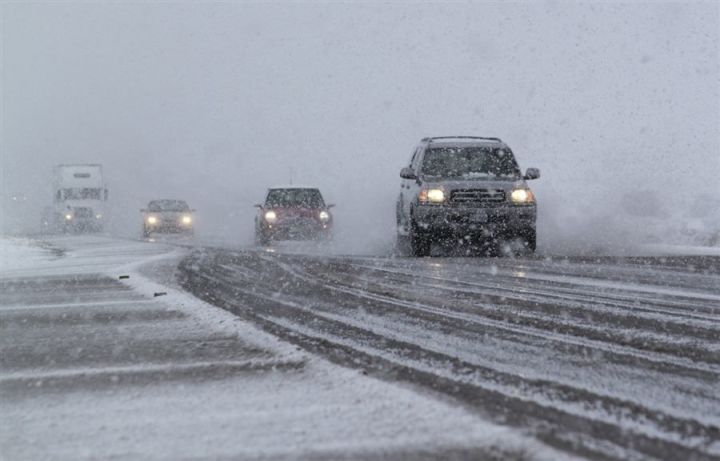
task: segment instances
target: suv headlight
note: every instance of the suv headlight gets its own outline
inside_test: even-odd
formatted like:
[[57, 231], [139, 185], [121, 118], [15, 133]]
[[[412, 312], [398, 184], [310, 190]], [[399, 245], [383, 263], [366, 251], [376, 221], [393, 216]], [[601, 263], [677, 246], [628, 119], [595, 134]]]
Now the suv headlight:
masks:
[[272, 223], [276, 222], [277, 218], [277, 216], [275, 212], [271, 210], [269, 211], [268, 211], [264, 214], [264, 218], [267, 222], [272, 224]]
[[534, 203], [535, 200], [532, 191], [528, 189], [516, 189], [511, 192], [511, 199], [514, 204], [529, 204]]
[[324, 221], [328, 221], [330, 218], [330, 216], [328, 212], [326, 211], [321, 211], [319, 214], [319, 216], [320, 220]]
[[153, 216], [149, 216], [147, 219], [148, 224], [156, 224], [157, 222], [157, 217]]
[[186, 225], [190, 225], [192, 222], [192, 218], [190, 215], [186, 215], [182, 217], [182, 223]]
[[437, 204], [445, 202], [445, 192], [441, 189], [424, 189], [419, 192], [418, 198], [419, 202], [423, 204]]

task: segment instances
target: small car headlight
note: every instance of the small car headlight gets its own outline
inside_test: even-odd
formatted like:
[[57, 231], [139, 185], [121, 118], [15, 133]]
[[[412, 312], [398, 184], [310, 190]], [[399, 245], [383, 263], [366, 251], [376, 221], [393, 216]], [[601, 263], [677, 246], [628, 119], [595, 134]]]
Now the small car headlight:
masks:
[[96, 214], [96, 220], [97, 218], [99, 220], [103, 218], [103, 215], [101, 214]]
[[326, 211], [321, 211], [319, 214], [319, 218], [324, 221], [326, 221], [330, 219], [330, 216], [328, 212]]
[[147, 222], [150, 224], [156, 224], [157, 222], [157, 218], [154, 216], [150, 216], [147, 218]]
[[182, 223], [186, 225], [188, 225], [192, 223], [192, 217], [188, 215], [186, 215], [182, 217]]
[[512, 201], [517, 204], [526, 204], [534, 202], [534, 197], [531, 191], [527, 189], [516, 189], [512, 191], [511, 196]]
[[441, 203], [445, 201], [445, 195], [443, 189], [425, 189], [420, 191], [418, 198], [421, 203]]
[[269, 211], [267, 211], [264, 215], [265, 220], [269, 223], [273, 223], [276, 222], [277, 218], [277, 216], [275, 212], [271, 210]]
[[72, 214], [66, 214], [65, 217], [66, 221], [67, 219], [68, 221], [73, 219], [73, 218]]

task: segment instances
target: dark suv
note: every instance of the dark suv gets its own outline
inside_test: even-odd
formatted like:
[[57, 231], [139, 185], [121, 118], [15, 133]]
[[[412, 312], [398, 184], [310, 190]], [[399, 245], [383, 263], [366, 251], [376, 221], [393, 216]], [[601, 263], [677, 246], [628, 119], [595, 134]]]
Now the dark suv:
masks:
[[529, 168], [523, 176], [510, 148], [498, 138], [457, 136], [424, 138], [413, 152], [409, 165], [401, 170], [401, 189], [397, 203], [397, 222], [398, 242], [401, 247], [409, 245], [414, 256], [428, 256], [433, 242], [453, 239], [474, 244], [492, 243], [496, 249], [501, 242], [519, 242], [523, 250], [533, 252], [536, 247], [536, 204], [534, 196], [525, 181], [540, 177], [539, 169]]

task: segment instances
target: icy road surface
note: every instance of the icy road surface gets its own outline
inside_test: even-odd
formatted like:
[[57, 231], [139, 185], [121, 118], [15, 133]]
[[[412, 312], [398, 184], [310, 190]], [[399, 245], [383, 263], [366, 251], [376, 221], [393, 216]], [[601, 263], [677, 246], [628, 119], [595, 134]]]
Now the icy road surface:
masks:
[[[44, 241], [0, 240], [0, 460], [162, 459], [214, 459], [413, 460], [436, 459], [558, 460], [569, 458], [518, 430], [492, 423], [477, 412], [432, 391], [366, 376], [354, 366], [350, 369], [331, 364], [272, 337], [230, 313], [197, 300], [174, 286], [176, 264], [188, 251], [166, 245], [88, 236]], [[255, 270], [267, 270], [267, 276], [290, 276], [260, 255], [249, 253], [251, 265], [231, 255], [231, 276], [226, 276], [217, 296], [252, 288], [244, 284], [251, 279], [261, 294], [249, 312], [274, 311], [266, 302], [277, 290]], [[313, 295], [306, 307], [315, 310], [315, 301], [323, 296]], [[209, 260], [213, 273], [226, 270]], [[240, 294], [233, 302], [255, 301]], [[290, 302], [283, 294], [278, 302]], [[366, 356], [358, 354], [358, 365]], [[348, 294], [346, 302], [357, 299]], [[280, 336], [291, 335], [290, 328]]]
[[484, 258], [376, 258], [311, 256], [273, 251], [250, 250], [233, 252], [204, 250], [195, 253], [181, 263], [182, 284], [200, 297], [254, 323], [277, 336], [336, 362], [391, 382], [404, 382], [442, 393], [489, 418], [530, 431], [541, 440], [579, 456], [600, 459], [720, 460], [720, 257], [508, 259]]

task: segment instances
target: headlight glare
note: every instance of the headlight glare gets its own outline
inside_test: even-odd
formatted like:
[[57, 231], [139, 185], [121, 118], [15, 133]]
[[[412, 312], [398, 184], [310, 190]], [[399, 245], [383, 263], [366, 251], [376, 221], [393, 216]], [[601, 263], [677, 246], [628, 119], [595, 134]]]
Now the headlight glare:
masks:
[[156, 224], [157, 222], [157, 218], [154, 216], [150, 216], [147, 218], [147, 222], [150, 224]]
[[65, 217], [66, 220], [72, 220], [73, 218], [72, 214], [66, 214]]
[[512, 191], [511, 196], [513, 203], [518, 204], [526, 204], [534, 202], [534, 197], [532, 193], [529, 189], [516, 189]]
[[328, 212], [326, 211], [321, 211], [319, 214], [319, 218], [324, 221], [326, 221], [330, 219], [330, 216]]
[[267, 211], [264, 215], [265, 220], [269, 223], [273, 223], [277, 221], [277, 216], [275, 212], [271, 210], [269, 211]]
[[192, 217], [188, 215], [186, 215], [182, 217], [182, 223], [186, 225], [188, 225], [192, 223]]
[[425, 189], [420, 191], [418, 198], [421, 203], [441, 203], [445, 201], [445, 195], [443, 189]]

